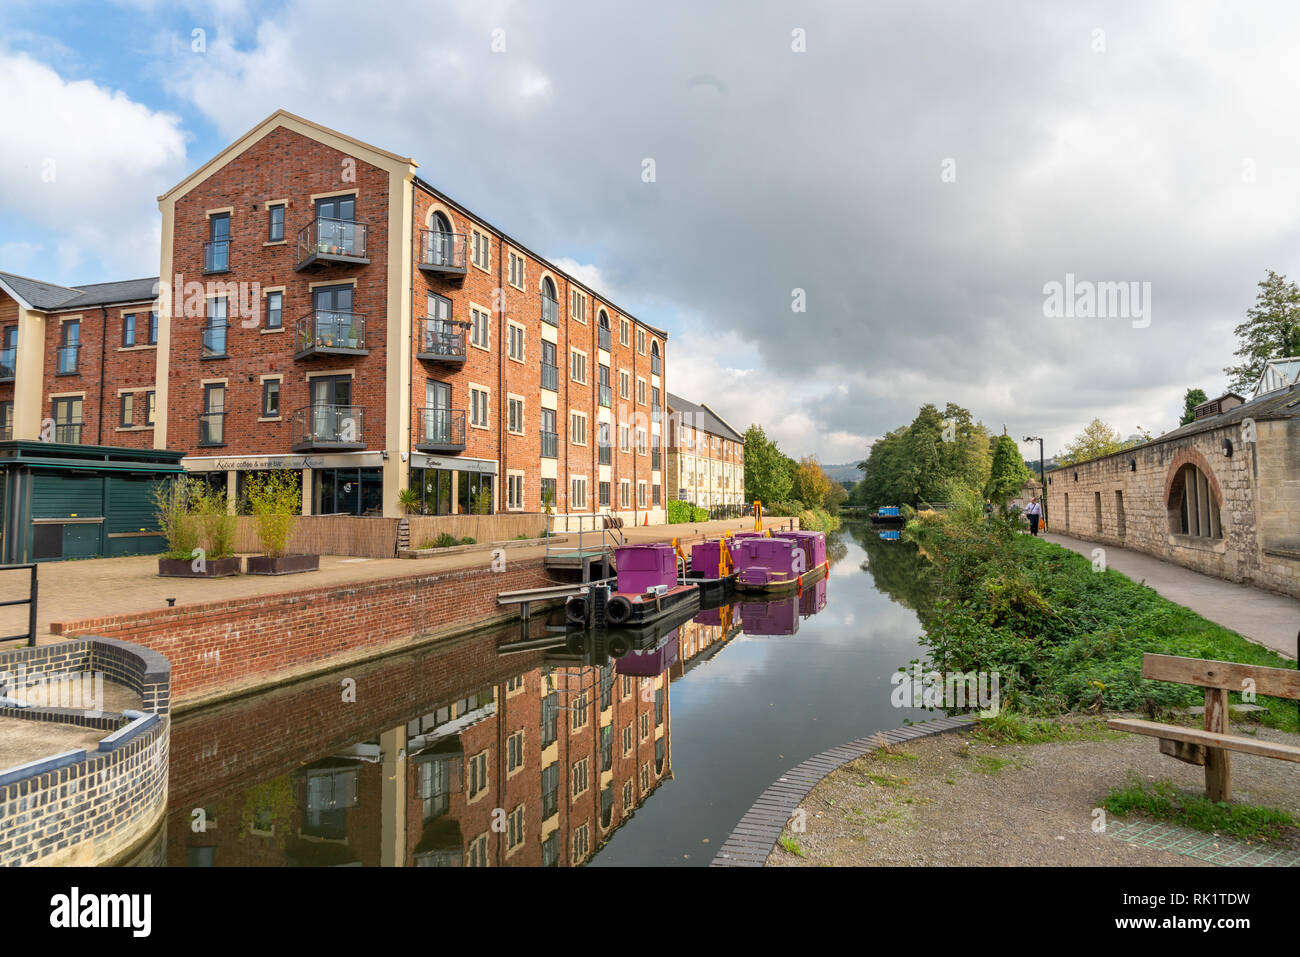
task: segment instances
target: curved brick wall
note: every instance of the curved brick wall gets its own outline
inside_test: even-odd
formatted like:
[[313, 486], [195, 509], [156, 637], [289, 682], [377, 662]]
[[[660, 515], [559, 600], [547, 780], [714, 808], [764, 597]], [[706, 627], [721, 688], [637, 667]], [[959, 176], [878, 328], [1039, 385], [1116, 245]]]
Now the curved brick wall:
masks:
[[100, 729], [104, 734], [98, 751], [70, 751], [19, 768], [0, 771], [0, 865], [89, 865], [117, 863], [137, 850], [158, 827], [166, 809], [168, 777], [170, 668], [160, 655], [140, 646], [112, 639], [86, 638], [75, 641], [0, 653], [0, 673], [23, 667], [30, 673], [101, 671], [107, 679], [130, 687], [145, 700], [145, 715], [127, 723], [120, 716], [55, 708], [0, 708], [0, 715], [13, 719], [62, 722]]

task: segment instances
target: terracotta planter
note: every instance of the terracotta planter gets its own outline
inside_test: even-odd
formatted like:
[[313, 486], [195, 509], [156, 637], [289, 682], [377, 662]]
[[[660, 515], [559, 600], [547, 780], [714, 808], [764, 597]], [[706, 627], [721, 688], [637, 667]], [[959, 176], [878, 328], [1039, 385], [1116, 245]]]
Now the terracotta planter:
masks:
[[302, 554], [300, 555], [287, 555], [274, 558], [263, 556], [249, 556], [246, 560], [246, 573], [253, 575], [281, 575], [302, 573], [319, 570], [319, 554]]
[[242, 561], [237, 557], [217, 559], [207, 559], [205, 565], [207, 569], [203, 572], [194, 572], [192, 559], [174, 559], [158, 558], [159, 577], [206, 578], [227, 577], [240, 574]]

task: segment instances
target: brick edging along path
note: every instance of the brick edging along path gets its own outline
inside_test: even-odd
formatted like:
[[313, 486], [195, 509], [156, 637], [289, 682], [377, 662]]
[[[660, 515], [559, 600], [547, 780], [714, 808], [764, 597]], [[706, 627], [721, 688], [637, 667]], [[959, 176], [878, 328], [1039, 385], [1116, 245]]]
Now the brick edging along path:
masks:
[[969, 729], [978, 719], [963, 715], [926, 721], [859, 739], [809, 758], [786, 773], [762, 793], [719, 849], [710, 866], [762, 867], [799, 803], [824, 777], [845, 764], [879, 748], [935, 734]]

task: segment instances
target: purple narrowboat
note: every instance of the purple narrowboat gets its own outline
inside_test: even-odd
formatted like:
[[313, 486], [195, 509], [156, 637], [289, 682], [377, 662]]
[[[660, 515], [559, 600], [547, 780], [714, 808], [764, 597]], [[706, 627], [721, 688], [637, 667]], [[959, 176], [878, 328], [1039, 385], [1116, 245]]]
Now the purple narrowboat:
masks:
[[586, 623], [590, 617], [594, 624], [619, 627], [645, 625], [688, 604], [698, 606], [700, 594], [696, 584], [678, 584], [677, 556], [672, 546], [666, 542], [623, 546], [614, 551], [618, 585], [611, 591], [606, 584], [594, 586], [588, 594], [570, 597], [566, 606], [566, 618], [573, 623]]
[[788, 636], [796, 634], [799, 627], [799, 600], [793, 596], [768, 602], [747, 602], [737, 605], [743, 632], [748, 635], [761, 636]]
[[802, 540], [784, 536], [776, 538], [748, 539], [739, 543], [733, 555], [737, 569], [736, 589], [748, 592], [783, 593], [797, 590], [826, 576], [828, 568], [825, 558], [824, 535], [820, 539], [821, 564], [809, 565], [808, 553], [817, 554], [818, 539], [812, 538]]

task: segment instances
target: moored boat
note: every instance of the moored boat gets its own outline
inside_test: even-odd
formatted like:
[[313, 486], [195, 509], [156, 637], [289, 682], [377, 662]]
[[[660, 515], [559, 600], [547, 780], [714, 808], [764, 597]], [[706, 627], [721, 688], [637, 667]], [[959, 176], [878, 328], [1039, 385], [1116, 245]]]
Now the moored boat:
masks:
[[673, 546], [665, 543], [652, 543], [622, 546], [615, 551], [616, 585], [612, 590], [606, 583], [595, 584], [583, 595], [569, 597], [566, 607], [566, 618], [570, 623], [617, 627], [632, 627], [648, 624], [678, 609], [699, 607], [700, 591], [695, 583], [679, 583], [677, 559]]
[[[734, 558], [737, 569], [736, 589], [740, 591], [781, 594], [797, 590], [826, 576], [828, 568], [825, 552], [824, 533], [811, 532], [801, 537], [782, 537], [751, 539], [740, 542], [734, 552]], [[808, 555], [821, 555], [820, 564], [809, 564]]]
[[904, 517], [899, 506], [881, 506], [876, 510], [869, 513], [869, 518], [872, 524], [888, 526], [892, 525], [901, 526], [904, 522]]

